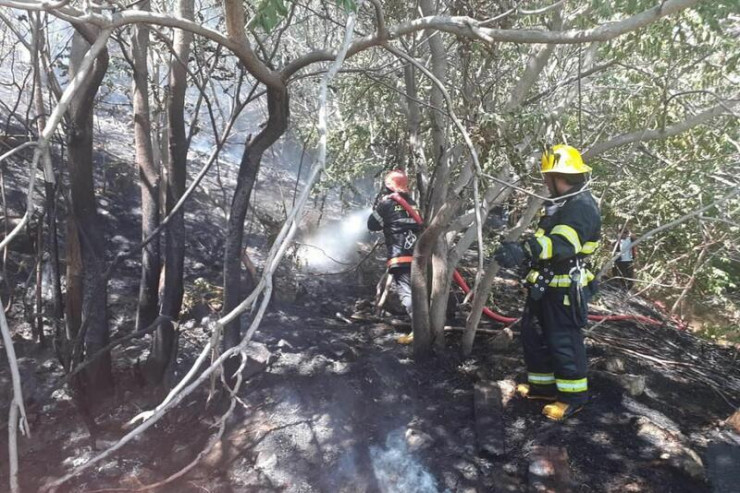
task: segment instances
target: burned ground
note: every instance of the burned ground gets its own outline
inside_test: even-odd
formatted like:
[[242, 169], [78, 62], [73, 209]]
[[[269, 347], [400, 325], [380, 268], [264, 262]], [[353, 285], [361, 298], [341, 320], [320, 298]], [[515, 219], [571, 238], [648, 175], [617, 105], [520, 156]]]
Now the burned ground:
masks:
[[[529, 488], [530, 454], [540, 446], [552, 446], [567, 452], [573, 491], [710, 491], [710, 483], [705, 475], [706, 449], [716, 443], [737, 445], [737, 437], [719, 423], [734, 411], [724, 399], [738, 399], [729, 390], [720, 395], [700, 380], [689, 378], [674, 369], [619, 350], [617, 341], [640, 342], [646, 354], [660, 354], [669, 361], [693, 364], [695, 355], [712, 360], [716, 371], [736, 381], [738, 373], [734, 349], [720, 348], [670, 327], [652, 328], [626, 323], [601, 325], [589, 340], [592, 400], [584, 411], [564, 424], [548, 423], [539, 413], [540, 405], [514, 398], [504, 406], [505, 455], [496, 458], [478, 450], [472, 387], [479, 381], [521, 380], [524, 371], [517, 339], [504, 349], [488, 335], [480, 336], [472, 358], [458, 358], [459, 334], [448, 332], [448, 351], [425, 362], [413, 362], [410, 347], [396, 344], [397, 330], [386, 322], [343, 320], [358, 297], [340, 283], [322, 281], [300, 304], [275, 304], [255, 339], [272, 353], [266, 368], [250, 379], [240, 395], [244, 404], [230, 421], [225, 437], [186, 478], [161, 489], [167, 491], [524, 491]], [[90, 491], [105, 488], [135, 488], [159, 480], [187, 464], [204, 447], [221, 404], [206, 405], [204, 392], [181, 406], [132, 445], [67, 487], [69, 491]], [[46, 480], [91, 457], [94, 453], [85, 430], [63, 389], [48, 395], [41, 391], [31, 395], [32, 439], [23, 441], [21, 470], [23, 485], [31, 492]], [[97, 418], [105, 433], [96, 446], [103, 447], [122, 434], [120, 426], [140, 410], [156, 404], [157, 395], [137, 385], [126, 364], [118, 367], [119, 392]], [[42, 387], [61, 382], [62, 376], [54, 357], [30, 350], [25, 356], [25, 376], [30, 375]], [[632, 396], [604, 371], [607, 360], [618, 358], [623, 362], [624, 372], [645, 377], [646, 387], [640, 395]], [[195, 329], [184, 333], [182, 368], [204, 335]], [[19, 340], [20, 353], [31, 344]], [[332, 301], [321, 294], [332, 288]], [[120, 352], [118, 362], [134, 348]], [[42, 360], [35, 368], [27, 365]]]
[[[736, 347], [721, 347], [681, 331], [671, 324], [657, 327], [625, 322], [598, 324], [587, 340], [590, 358], [592, 401], [586, 409], [565, 424], [549, 423], [540, 414], [540, 405], [507, 396], [498, 420], [504, 437], [504, 455], [493, 456], [479, 449], [474, 401], [475, 384], [487, 381], [508, 389], [525, 375], [515, 324], [513, 341], [481, 332], [471, 358], [460, 358], [460, 331], [449, 330], [446, 350], [426, 361], [413, 361], [410, 347], [397, 344], [398, 326], [368, 314], [381, 262], [370, 255], [360, 268], [341, 275], [297, 274], [288, 265], [280, 271], [279, 292], [254, 340], [271, 354], [265, 365], [248, 380], [240, 394], [241, 401], [220, 443], [187, 476], [163, 487], [160, 491], [421, 492], [450, 491], [525, 491], [533, 488], [532, 465], [538, 452], [547, 446], [568, 464], [567, 482], [551, 491], [708, 491], [725, 481], [723, 469], [710, 460], [720, 448], [737, 455], [740, 438], [722, 423], [740, 404], [740, 372]], [[18, 304], [11, 314], [33, 436], [20, 442], [21, 486], [29, 492], [94, 456], [124, 434], [123, 424], [137, 413], [157, 405], [163, 392], [146, 386], [137, 367], [146, 357], [148, 338], [127, 343], [114, 351], [116, 393], [94, 411], [101, 433], [92, 441], [64, 384], [64, 374], [51, 349], [39, 349], [30, 340], [30, 329]], [[65, 491], [133, 490], [158, 481], [188, 464], [205, 446], [225, 402], [217, 397], [209, 402], [204, 387], [137, 440], [64, 487]], [[186, 212], [188, 232], [188, 286], [193, 286], [181, 326], [178, 374], [185, 372], [208, 337], [208, 317], [215, 317], [221, 268], [213, 252], [222, 251], [223, 203], [219, 180], [209, 176]], [[112, 235], [108, 240], [116, 254], [134, 244], [139, 236], [137, 192], [130, 163], [107, 157], [106, 174], [98, 176], [100, 209]], [[111, 328], [117, 336], [133, 330], [139, 266], [135, 255], [119, 269], [110, 284]], [[650, 303], [608, 287], [594, 308], [661, 316]], [[266, 168], [264, 182], [272, 185], [256, 192], [263, 215], [280, 217], [279, 208], [268, 209], [292, 186], [287, 177]], [[502, 280], [493, 288], [498, 307], [506, 313], [517, 313], [522, 294], [511, 281]], [[258, 267], [270, 236], [268, 220], [251, 225], [249, 251]], [[8, 265], [15, 279], [25, 279], [33, 262], [29, 251], [12, 251]], [[0, 387], [7, 406], [10, 389], [7, 363], [0, 361]], [[21, 190], [26, 176], [17, 168], [7, 178], [6, 187]], [[22, 196], [13, 191], [8, 202], [20, 212], [23, 206]], [[6, 435], [2, 435], [0, 462], [7, 464]], [[464, 326], [465, 306], [450, 325]], [[222, 175], [224, 182], [234, 181], [226, 166]], [[7, 484], [7, 468], [0, 471], [0, 484]]]

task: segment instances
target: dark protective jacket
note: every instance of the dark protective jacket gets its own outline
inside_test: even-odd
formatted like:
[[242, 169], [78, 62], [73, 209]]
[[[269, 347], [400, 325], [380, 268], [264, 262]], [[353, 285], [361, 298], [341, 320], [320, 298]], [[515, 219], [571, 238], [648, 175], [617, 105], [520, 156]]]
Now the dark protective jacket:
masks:
[[[412, 260], [414, 246], [421, 227], [399, 203], [392, 199], [390, 194], [382, 197], [368, 219], [367, 224], [369, 230], [374, 231], [383, 230], [387, 252], [388, 264], [390, 268], [410, 265]], [[416, 204], [407, 193], [399, 193], [403, 198], [416, 210]]]
[[[577, 283], [576, 287], [584, 288], [594, 279], [594, 275], [586, 267], [587, 260], [599, 246], [601, 226], [601, 216], [597, 203], [589, 191], [584, 191], [547, 207], [547, 212], [539, 222], [538, 229], [533, 238], [526, 242], [532, 256], [532, 267], [526, 279], [536, 299], [538, 292], [553, 288], [565, 288], [569, 291], [573, 283]], [[579, 191], [577, 187], [572, 189], [569, 193]]]

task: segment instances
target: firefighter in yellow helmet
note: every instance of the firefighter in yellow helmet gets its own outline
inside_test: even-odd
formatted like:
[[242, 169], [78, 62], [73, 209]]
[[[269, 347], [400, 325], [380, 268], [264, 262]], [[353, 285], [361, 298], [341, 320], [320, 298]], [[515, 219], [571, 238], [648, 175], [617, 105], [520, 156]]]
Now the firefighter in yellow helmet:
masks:
[[552, 197], [534, 235], [521, 243], [504, 242], [495, 254], [496, 258], [503, 267], [529, 266], [524, 280], [528, 288], [528, 295], [522, 319], [521, 335], [528, 375], [528, 382], [517, 387], [519, 394], [529, 399], [552, 401], [543, 408], [543, 415], [554, 420], [563, 420], [581, 410], [588, 399], [587, 361], [582, 331], [587, 322], [587, 303], [594, 291], [594, 276], [587, 268], [587, 260], [599, 245], [601, 222], [600, 212], [596, 201], [586, 187], [586, 179], [591, 168], [585, 164], [579, 152], [569, 145], [557, 145], [542, 154], [541, 171]]

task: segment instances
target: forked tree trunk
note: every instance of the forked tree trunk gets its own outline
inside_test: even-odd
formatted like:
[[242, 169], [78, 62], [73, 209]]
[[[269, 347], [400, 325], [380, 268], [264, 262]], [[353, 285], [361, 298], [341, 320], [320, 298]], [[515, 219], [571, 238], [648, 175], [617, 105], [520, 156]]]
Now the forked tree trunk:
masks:
[[428, 277], [429, 263], [437, 241], [454, 215], [460, 204], [460, 198], [454, 198], [443, 204], [441, 209], [421, 235], [415, 247], [411, 273], [413, 310], [412, 324], [414, 337], [413, 348], [415, 357], [427, 357], [431, 351], [432, 345], [439, 346], [444, 345], [443, 335], [431, 331]]
[[[190, 46], [193, 35], [185, 30], [176, 30], [173, 44], [174, 54], [171, 65], [168, 110], [168, 129], [170, 158], [167, 162], [165, 213], [169, 213], [185, 191], [187, 156], [188, 151], [184, 112], [187, 83], [187, 63], [190, 53]], [[184, 290], [183, 285], [183, 274], [185, 249], [184, 212], [182, 207], [171, 220], [166, 232], [164, 246], [164, 285], [161, 302], [160, 313], [177, 320], [181, 308]], [[176, 355], [177, 338], [173, 324], [163, 322], [154, 334], [149, 363], [149, 378], [156, 383], [162, 383], [167, 370]], [[193, 19], [193, 0], [178, 0], [178, 15], [185, 19]]]
[[[428, 228], [419, 239], [419, 244], [423, 242], [416, 251], [420, 256], [412, 266], [412, 290], [423, 290], [413, 294], [413, 312], [414, 338], [418, 328], [421, 332], [422, 340], [413, 347], [416, 354], [421, 355], [429, 351], [426, 347], [432, 342], [436, 347], [444, 347], [444, 326], [450, 281], [447, 266], [447, 241], [443, 235], [445, 223], [437, 228]], [[433, 219], [448, 201], [450, 167], [449, 166], [447, 128], [446, 116], [437, 110], [446, 107], [443, 92], [433, 83], [430, 94], [432, 135], [434, 170], [430, 179], [431, 190], [426, 190], [421, 203], [428, 220]], [[447, 54], [442, 37], [437, 33], [429, 30], [424, 33], [427, 37], [431, 56], [432, 74], [444, 85], [447, 80]], [[410, 103], [409, 119], [410, 141], [413, 153], [418, 123], [415, 119], [414, 108]], [[420, 0], [419, 4], [424, 15], [436, 15], [436, 10], [431, 0]], [[415, 89], [412, 69], [406, 68], [406, 85]], [[431, 289], [430, 291], [427, 276], [431, 276]]]
[[[247, 143], [240, 164], [236, 187], [230, 209], [224, 255], [224, 298], [223, 315], [227, 314], [241, 302], [245, 295], [241, 288], [241, 254], [243, 246], [244, 224], [248, 205], [259, 170], [264, 152], [283, 135], [287, 127], [289, 112], [288, 108], [289, 102], [287, 88], [277, 89], [270, 88], [267, 93], [268, 113], [267, 125], [252, 141]], [[238, 344], [241, 338], [241, 325], [238, 317], [226, 326], [223, 341], [224, 350], [230, 348]], [[227, 374], [232, 375], [234, 368], [233, 363], [238, 362], [238, 358], [226, 365]]]

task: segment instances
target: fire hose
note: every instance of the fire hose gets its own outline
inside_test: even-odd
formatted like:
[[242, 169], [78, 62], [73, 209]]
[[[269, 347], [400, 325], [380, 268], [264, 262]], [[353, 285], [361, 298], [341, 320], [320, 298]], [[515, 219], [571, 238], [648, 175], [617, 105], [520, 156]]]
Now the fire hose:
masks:
[[[638, 315], [605, 315], [589, 314], [588, 319], [595, 322], [610, 321], [621, 321], [630, 320], [655, 325], [662, 325], [663, 322], [649, 317]], [[423, 220], [417, 211], [398, 193], [394, 193], [389, 196], [405, 209], [408, 214], [419, 224], [423, 224]], [[516, 322], [519, 318], [505, 316], [498, 313], [484, 306], [482, 313], [492, 320], [502, 323], [509, 324]], [[467, 283], [456, 268], [453, 273], [453, 279], [458, 286], [462, 289], [463, 293], [467, 295], [471, 290]]]

